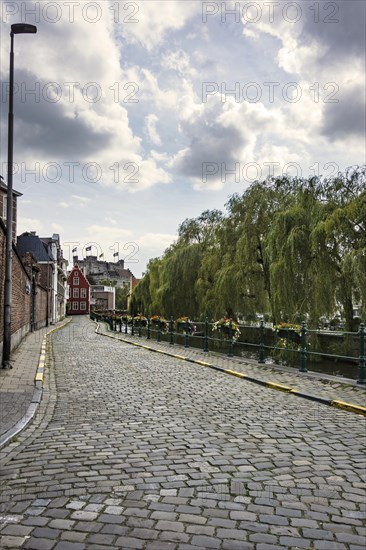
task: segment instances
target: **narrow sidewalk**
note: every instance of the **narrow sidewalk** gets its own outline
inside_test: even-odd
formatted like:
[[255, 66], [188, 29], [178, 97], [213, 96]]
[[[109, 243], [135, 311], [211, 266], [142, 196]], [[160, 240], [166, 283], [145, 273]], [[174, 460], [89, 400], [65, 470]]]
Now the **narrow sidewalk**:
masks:
[[296, 393], [301, 397], [349, 410], [354, 406], [353, 412], [366, 415], [366, 385], [361, 385], [352, 380], [314, 372], [301, 373], [297, 370], [289, 367], [282, 367], [271, 364], [260, 365], [253, 360], [245, 360], [235, 357], [230, 358], [224, 355], [211, 352], [206, 353], [197, 348], [190, 347], [186, 348], [177, 344], [171, 345], [165, 341], [158, 342], [153, 337], [148, 340], [145, 336], [140, 337], [111, 331], [106, 323], [101, 322], [99, 331], [106, 335], [169, 355], [190, 361], [206, 367], [217, 368], [229, 374], [282, 391]]
[[0, 448], [4, 445], [24, 427], [32, 417], [32, 409], [34, 409], [34, 413], [40, 401], [42, 390], [42, 381], [36, 384], [35, 380], [40, 361], [42, 344], [46, 335], [69, 323], [72, 318], [70, 318], [53, 325], [46, 327], [34, 332], [29, 333], [12, 353], [11, 358], [12, 369], [6, 370], [0, 368]]

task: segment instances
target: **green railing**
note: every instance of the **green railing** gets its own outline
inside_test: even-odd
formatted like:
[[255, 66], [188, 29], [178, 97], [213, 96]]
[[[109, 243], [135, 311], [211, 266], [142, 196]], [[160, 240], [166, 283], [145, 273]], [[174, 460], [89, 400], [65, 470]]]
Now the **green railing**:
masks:
[[[228, 326], [218, 331], [213, 331], [214, 323], [210, 323], [207, 318], [204, 322], [195, 322], [191, 321], [177, 325], [173, 319], [169, 320], [158, 318], [135, 322], [133, 318], [114, 316], [108, 313], [92, 312], [90, 316], [93, 320], [104, 321], [109, 324], [110, 330], [158, 341], [165, 341], [172, 345], [178, 344], [188, 348], [192, 346], [205, 352], [214, 351], [225, 354], [230, 357], [237, 355], [242, 356], [243, 350], [252, 350], [252, 358], [257, 360], [259, 364], [265, 364], [266, 360], [271, 358], [278, 362], [297, 366], [300, 372], [307, 373], [309, 360], [320, 360], [329, 359], [337, 362], [341, 361], [348, 365], [357, 365], [357, 383], [366, 385], [365, 332], [365, 325], [361, 323], [357, 332], [345, 332], [331, 333], [308, 329], [304, 322], [297, 331], [290, 329], [281, 329], [278, 333], [265, 326], [263, 320], [257, 325], [239, 325], [241, 335], [236, 339], [231, 320]], [[339, 354], [331, 353], [319, 347], [319, 339], [329, 337], [340, 340], [341, 348], [356, 350], [354, 354]], [[245, 341], [241, 339], [244, 331], [249, 329], [255, 334], [251, 341]]]

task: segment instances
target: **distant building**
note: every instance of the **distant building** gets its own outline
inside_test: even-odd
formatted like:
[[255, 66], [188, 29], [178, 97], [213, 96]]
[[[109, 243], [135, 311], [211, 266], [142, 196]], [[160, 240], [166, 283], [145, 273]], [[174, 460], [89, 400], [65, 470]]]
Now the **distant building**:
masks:
[[91, 309], [106, 310], [115, 310], [115, 287], [99, 285], [91, 285], [91, 294], [90, 305]]
[[90, 286], [88, 281], [80, 268], [76, 264], [70, 273], [68, 277], [69, 297], [67, 303], [67, 313], [70, 315], [75, 315], [90, 314]]
[[66, 270], [68, 262], [63, 257], [61, 248], [59, 235], [55, 234], [51, 237], [44, 238], [37, 236], [36, 232], [26, 232], [19, 236], [17, 240], [17, 248], [21, 257], [23, 257], [30, 252], [37, 262], [40, 269], [40, 284], [48, 291], [48, 299], [50, 304], [49, 311], [50, 319], [51, 323], [55, 323], [64, 318], [66, 314], [67, 286], [67, 274]]
[[124, 264], [124, 260], [118, 260], [116, 263], [99, 260], [97, 256], [88, 255], [85, 259], [79, 260], [77, 256], [74, 256], [73, 261], [74, 265], [78, 265], [85, 275], [91, 282], [91, 284], [100, 285], [103, 281], [108, 281], [118, 288], [130, 287], [130, 282], [131, 276], [134, 280], [135, 278], [130, 269], [125, 269]]
[[55, 314], [53, 321], [56, 322], [64, 318], [66, 314], [67, 292], [67, 271], [68, 261], [63, 256], [63, 252], [61, 248], [60, 237], [58, 234], [53, 234], [52, 237], [41, 237], [42, 242], [44, 243], [51, 252], [54, 264], [53, 277], [53, 299], [54, 301], [53, 310]]

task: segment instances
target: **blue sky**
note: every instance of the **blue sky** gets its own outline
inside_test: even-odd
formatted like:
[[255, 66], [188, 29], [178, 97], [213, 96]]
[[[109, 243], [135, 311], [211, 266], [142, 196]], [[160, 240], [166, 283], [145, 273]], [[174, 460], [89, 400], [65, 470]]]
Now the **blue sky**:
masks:
[[[46, 2], [46, 1], [3, 1], [1, 7], [1, 141], [6, 144], [8, 60], [10, 24], [22, 21], [38, 25], [38, 35], [15, 36], [15, 64], [16, 72], [14, 160], [17, 169], [13, 186], [20, 191], [18, 232], [34, 230], [43, 237], [59, 232], [67, 260], [71, 258], [71, 249], [77, 245], [80, 257], [92, 242], [94, 252], [110, 260], [116, 250], [136, 276], [141, 276], [149, 259], [160, 255], [175, 238], [178, 226], [187, 217], [194, 217], [210, 207], [223, 209], [229, 195], [242, 191], [257, 177], [263, 180], [269, 173], [316, 174], [331, 175], [349, 166], [365, 163], [365, 2], [352, 0], [336, 2], [210, 2], [175, 0]], [[1, 173], [6, 178], [6, 147], [1, 150]]]

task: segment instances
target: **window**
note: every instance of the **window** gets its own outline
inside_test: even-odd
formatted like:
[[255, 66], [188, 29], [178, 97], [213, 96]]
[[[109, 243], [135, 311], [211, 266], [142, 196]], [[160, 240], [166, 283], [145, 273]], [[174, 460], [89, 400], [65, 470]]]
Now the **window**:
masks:
[[86, 288], [81, 288], [80, 297], [82, 298], [86, 298]]
[[77, 288], [73, 288], [73, 298], [79, 298], [79, 289]]
[[72, 307], [73, 310], [78, 310], [78, 304], [77, 302], [73, 302]]
[[86, 302], [81, 302], [80, 305], [80, 310], [86, 311]]
[[75, 276], [74, 278], [73, 276], [73, 285], [75, 286], [79, 286], [79, 277]]

